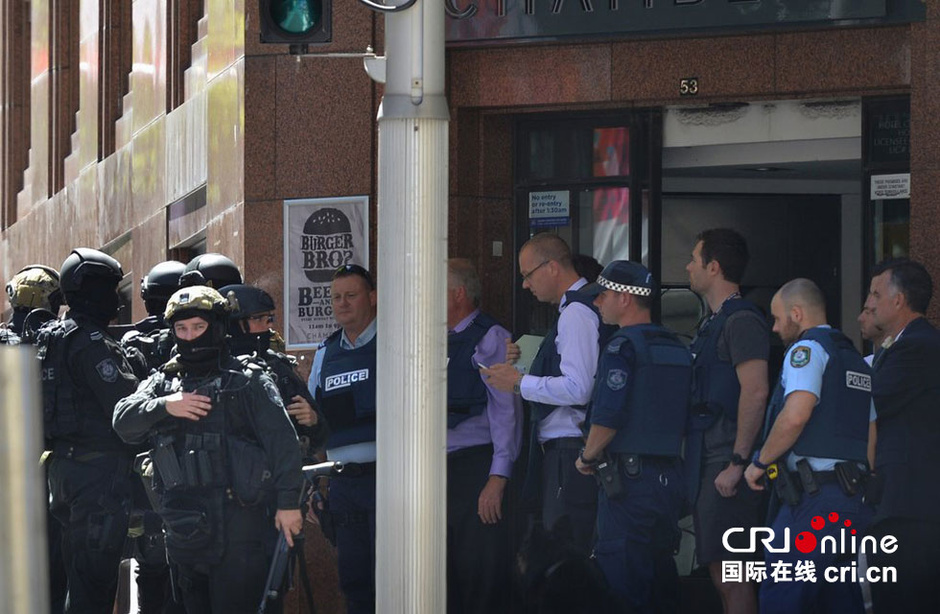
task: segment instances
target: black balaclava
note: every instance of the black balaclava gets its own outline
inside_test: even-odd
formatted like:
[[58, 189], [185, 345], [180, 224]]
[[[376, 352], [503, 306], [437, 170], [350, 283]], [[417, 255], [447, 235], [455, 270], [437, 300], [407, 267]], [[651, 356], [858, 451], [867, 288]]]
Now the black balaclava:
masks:
[[23, 333], [23, 324], [30, 309], [14, 308], [11, 319], [9, 323], [9, 327], [13, 332], [22, 337]]
[[270, 347], [271, 334], [271, 330], [269, 329], [261, 333], [252, 333], [246, 332], [247, 325], [247, 321], [243, 320], [236, 320], [229, 326], [231, 350], [234, 355], [241, 355], [257, 353], [259, 356], [263, 356]]
[[[175, 314], [170, 325], [176, 344], [178, 355], [178, 361], [192, 374], [201, 375], [220, 370], [221, 360], [229, 354], [225, 339], [225, 327], [223, 322], [215, 315], [202, 310], [191, 309], [179, 312]], [[173, 322], [190, 318], [196, 316], [208, 322], [208, 329], [200, 336], [192, 340], [183, 340], [176, 337]]]
[[66, 293], [66, 299], [69, 308], [88, 317], [102, 326], [106, 326], [117, 316], [120, 299], [116, 291], [117, 283], [114, 279], [98, 277], [91, 277], [84, 280], [80, 291]]

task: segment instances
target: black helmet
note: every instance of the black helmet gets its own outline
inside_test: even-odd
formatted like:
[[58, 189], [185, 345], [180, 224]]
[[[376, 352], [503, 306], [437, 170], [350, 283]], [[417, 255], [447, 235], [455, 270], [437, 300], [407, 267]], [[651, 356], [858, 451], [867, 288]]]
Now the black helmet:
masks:
[[220, 288], [227, 285], [243, 283], [241, 274], [233, 261], [224, 255], [216, 253], [206, 253], [195, 257], [187, 264], [180, 280], [180, 287], [203, 285], [215, 288]]
[[42, 265], [30, 265], [21, 269], [7, 284], [6, 289], [12, 307], [17, 310], [28, 312], [33, 309], [42, 308], [57, 313], [62, 303], [62, 298], [59, 286], [59, 273], [52, 268]]
[[84, 283], [91, 279], [99, 279], [105, 281], [113, 281], [115, 288], [123, 276], [123, 271], [119, 262], [109, 255], [97, 250], [89, 248], [75, 248], [63, 263], [60, 269], [60, 286], [63, 293], [67, 295], [81, 290]]
[[144, 301], [157, 300], [166, 301], [180, 286], [180, 278], [186, 269], [186, 265], [179, 261], [171, 260], [156, 264], [141, 280], [141, 297]]
[[[229, 302], [234, 304], [234, 310], [231, 316], [235, 319], [243, 319], [255, 314], [260, 313], [275, 311], [276, 307], [273, 299], [268, 293], [261, 289], [253, 286], [238, 284], [223, 286], [219, 291], [222, 296], [228, 298]], [[234, 295], [234, 302], [230, 297]]]

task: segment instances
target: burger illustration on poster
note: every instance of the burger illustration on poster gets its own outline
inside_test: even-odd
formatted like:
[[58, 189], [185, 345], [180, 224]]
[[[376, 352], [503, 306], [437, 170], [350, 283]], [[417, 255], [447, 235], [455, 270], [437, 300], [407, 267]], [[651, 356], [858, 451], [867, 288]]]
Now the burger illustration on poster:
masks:
[[331, 334], [336, 327], [332, 312], [330, 289], [334, 272], [343, 265], [368, 263], [368, 197], [348, 197], [329, 199], [311, 199], [285, 202], [285, 231], [288, 239], [285, 244], [285, 275], [289, 280], [285, 287], [285, 301], [291, 308], [287, 325], [287, 346], [297, 348], [314, 346]]

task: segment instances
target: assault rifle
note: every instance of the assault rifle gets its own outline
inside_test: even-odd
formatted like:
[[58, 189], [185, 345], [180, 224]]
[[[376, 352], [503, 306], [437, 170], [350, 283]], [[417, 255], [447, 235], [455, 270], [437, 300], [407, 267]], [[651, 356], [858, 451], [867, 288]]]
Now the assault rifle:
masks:
[[[306, 565], [303, 550], [303, 533], [294, 536], [295, 545], [293, 549], [289, 547], [283, 532], [281, 530], [276, 546], [261, 601], [257, 609], [258, 614], [265, 614], [268, 604], [276, 601], [285, 592], [286, 577], [291, 566], [292, 557], [296, 557], [300, 564], [301, 578], [306, 594], [309, 611], [314, 614], [315, 610], [312, 597], [312, 591], [307, 574]], [[300, 503], [301, 507], [315, 486], [314, 482], [318, 477], [337, 476], [343, 472], [343, 463], [330, 461], [302, 467], [305, 481], [301, 494]]]

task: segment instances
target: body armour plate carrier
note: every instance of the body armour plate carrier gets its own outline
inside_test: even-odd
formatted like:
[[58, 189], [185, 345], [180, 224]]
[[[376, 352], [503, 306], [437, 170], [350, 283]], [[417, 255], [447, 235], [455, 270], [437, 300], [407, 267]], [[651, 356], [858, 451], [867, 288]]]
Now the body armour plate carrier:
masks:
[[692, 373], [690, 352], [673, 333], [658, 325], [645, 324], [625, 327], [616, 332], [606, 346], [605, 353], [625, 353], [626, 346], [631, 346], [636, 357], [630, 376], [632, 381], [625, 408], [628, 417], [606, 449], [611, 452], [672, 457], [679, 457], [689, 409], [689, 389]]
[[[820, 344], [830, 357], [823, 375], [822, 394], [802, 432], [791, 450], [802, 456], [832, 458], [863, 463], [867, 461], [867, 450], [871, 397], [871, 370], [849, 339], [841, 332], [835, 329], [817, 327], [805, 331], [795, 345], [804, 340], [813, 340]], [[786, 405], [782, 380], [779, 379], [769, 406], [769, 427]]]
[[734, 313], [744, 310], [750, 310], [764, 320], [764, 316], [756, 306], [749, 301], [739, 298], [726, 301], [717, 313], [699, 332], [692, 344], [691, 349], [693, 355], [692, 412], [703, 423], [696, 426], [701, 429], [707, 428], [723, 415], [733, 422], [737, 421], [737, 412], [740, 394], [740, 385], [734, 365], [728, 360], [720, 360], [718, 354], [718, 343], [727, 320]]
[[463, 331], [448, 335], [447, 392], [447, 428], [451, 429], [470, 417], [482, 414], [487, 404], [487, 389], [480, 375], [479, 366], [474, 364], [472, 358], [478, 343], [497, 322], [485, 314], [479, 313]]
[[375, 441], [376, 389], [376, 337], [357, 349], [344, 349], [340, 347], [342, 328], [331, 335], [324, 343], [322, 351], [326, 352], [321, 368], [316, 400], [325, 416], [332, 433], [327, 443], [327, 448], [334, 448], [355, 443]]

